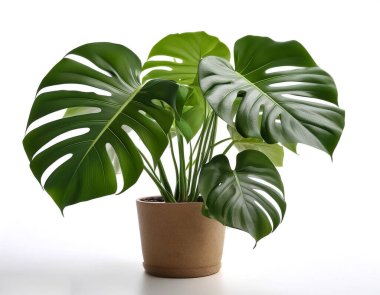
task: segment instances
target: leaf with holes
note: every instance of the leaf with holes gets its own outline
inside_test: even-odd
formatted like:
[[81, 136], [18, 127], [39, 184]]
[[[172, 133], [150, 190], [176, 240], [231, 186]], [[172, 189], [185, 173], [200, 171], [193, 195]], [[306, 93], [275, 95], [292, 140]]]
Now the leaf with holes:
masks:
[[[168, 144], [167, 135], [173, 122], [172, 113], [162, 108], [156, 101], [162, 101], [173, 105], [178, 87], [174, 82], [155, 79], [140, 86], [139, 77], [142, 63], [132, 51], [121, 45], [109, 43], [90, 43], [74, 49], [51, 70], [42, 81], [38, 89], [38, 93], [32, 108], [28, 122], [28, 126], [50, 114], [60, 110], [68, 110], [65, 117], [47, 123], [32, 130], [26, 134], [23, 143], [30, 162], [30, 166], [35, 176], [40, 182], [44, 172], [55, 163], [60, 162], [60, 166], [51, 173], [44, 184], [45, 190], [49, 193], [61, 210], [68, 205], [115, 193], [117, 189], [115, 171], [107, 150], [113, 150], [118, 158], [123, 180], [122, 192], [135, 183], [141, 174], [143, 167], [142, 159], [135, 143], [125, 130], [129, 128], [135, 132], [149, 151], [154, 161], [158, 160]], [[79, 130], [85, 131], [79, 135], [54, 142], [57, 138]], [[80, 86], [92, 87], [98, 93], [85, 91], [76, 89]], [[95, 108], [98, 112], [82, 112], [87, 108]], [[62, 90], [64, 86], [71, 86], [74, 90]]]
[[332, 155], [341, 135], [344, 125], [344, 111], [338, 107], [337, 92], [334, 82], [330, 75], [317, 66], [313, 59], [302, 45], [296, 41], [282, 42], [276, 42], [267, 37], [246, 36], [235, 43], [234, 53], [235, 69], [225, 60], [218, 57], [207, 57], [202, 60], [199, 67], [199, 75], [201, 88], [206, 98], [216, 113], [231, 126], [235, 126], [238, 132], [245, 137], [261, 137], [268, 143], [303, 143], [322, 150]]
[[175, 81], [181, 84], [190, 85], [197, 84], [196, 78], [198, 70], [198, 65], [201, 59], [207, 56], [218, 56], [229, 60], [230, 54], [228, 47], [217, 38], [204, 32], [188, 32], [190, 33], [171, 34], [162, 39], [154, 45], [149, 54], [148, 61], [143, 65], [143, 70], [150, 70], [143, 78], [143, 81], [160, 78]]
[[149, 72], [143, 77], [143, 81], [147, 81], [151, 79], [166, 79], [175, 81], [180, 84], [189, 86], [192, 90], [188, 94], [182, 115], [176, 122], [178, 127], [188, 141], [198, 132], [204, 120], [207, 110], [202, 93], [199, 87], [197, 75], [199, 62], [203, 58], [207, 56], [217, 56], [230, 60], [230, 52], [226, 45], [216, 37], [209, 35], [204, 32], [190, 32], [179, 34], [171, 34], [160, 40], [152, 49], [149, 54], [148, 61], [143, 65], [143, 70]]
[[225, 225], [248, 232], [257, 241], [274, 231], [281, 222], [286, 210], [283, 185], [279, 174], [274, 166], [268, 158], [262, 153], [252, 150], [246, 150], [237, 155], [235, 170], [232, 170], [226, 156], [222, 155], [215, 156], [210, 162], [203, 166], [200, 177], [199, 188], [204, 201], [204, 206], [203, 211], [206, 216], [213, 218]]

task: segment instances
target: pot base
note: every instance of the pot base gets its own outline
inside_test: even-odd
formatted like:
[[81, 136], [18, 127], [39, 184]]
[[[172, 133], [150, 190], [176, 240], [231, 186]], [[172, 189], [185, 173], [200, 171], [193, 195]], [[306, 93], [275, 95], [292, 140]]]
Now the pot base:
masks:
[[221, 266], [220, 262], [218, 265], [204, 267], [194, 268], [170, 268], [148, 265], [143, 262], [143, 267], [148, 274], [158, 277], [169, 278], [193, 278], [209, 276], [215, 274], [220, 271]]

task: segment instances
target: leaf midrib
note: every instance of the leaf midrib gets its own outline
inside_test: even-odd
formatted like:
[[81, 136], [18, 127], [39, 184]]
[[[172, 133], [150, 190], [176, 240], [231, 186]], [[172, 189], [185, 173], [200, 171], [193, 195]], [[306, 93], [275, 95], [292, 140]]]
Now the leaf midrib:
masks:
[[126, 106], [130, 103], [143, 87], [146, 84], [142, 84], [134, 90], [127, 100], [123, 103], [119, 109], [112, 117], [108, 122], [103, 128], [98, 135], [93, 141], [91, 145], [88, 148], [86, 152], [81, 159], [77, 165], [77, 166], [74, 172], [70, 178], [66, 187], [64, 194], [64, 198], [65, 198], [67, 193], [67, 189], [69, 186], [74, 176], [77, 172], [79, 168], [88, 154], [94, 147], [97, 142], [108, 128], [122, 112]]
[[[236, 181], [237, 185], [238, 188], [242, 198], [244, 201], [243, 203], [247, 211], [248, 212], [249, 212], [248, 203], [246, 200], [245, 195], [247, 194], [244, 194], [242, 187], [240, 183], [240, 178], [239, 180], [238, 172], [235, 171], [237, 170], [232, 170], [232, 172]], [[252, 219], [251, 215], [248, 214], [248, 215], [251, 220], [252, 224], [254, 224], [254, 220]], [[245, 221], [244, 222], [245, 224]]]
[[[291, 114], [291, 113], [275, 100], [268, 94], [263, 91], [256, 83], [249, 80], [243, 75], [240, 73], [234, 70], [234, 72], [238, 74], [241, 78], [247, 82], [247, 86], [252, 86], [256, 88], [261, 94], [262, 95], [269, 99], [274, 104], [279, 107], [279, 108], [285, 112], [295, 120], [298, 122], [300, 121]], [[310, 134], [320, 143], [323, 148], [325, 148], [324, 144], [320, 141], [320, 139], [313, 134], [308, 128], [303, 125], [305, 124], [301, 124], [309, 133]]]

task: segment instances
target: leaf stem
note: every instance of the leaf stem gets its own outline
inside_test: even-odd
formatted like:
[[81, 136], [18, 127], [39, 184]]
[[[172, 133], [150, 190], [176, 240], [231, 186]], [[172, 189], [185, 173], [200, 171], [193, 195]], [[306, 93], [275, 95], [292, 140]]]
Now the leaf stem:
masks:
[[215, 136], [215, 130], [214, 126], [216, 123], [216, 116], [212, 112], [206, 120], [205, 125], [205, 132], [203, 132], [201, 141], [200, 141], [197, 159], [195, 164], [190, 193], [189, 198], [190, 201], [196, 201], [198, 192], [197, 186], [198, 186], [197, 182], [199, 178], [200, 169], [206, 160], [208, 156], [210, 145], [214, 144]]
[[187, 197], [186, 178], [186, 168], [185, 161], [184, 148], [183, 137], [182, 135], [178, 133], [177, 136], [178, 143], [179, 159], [179, 198], [180, 202], [182, 202], [186, 201]]
[[193, 150], [192, 146], [191, 141], [189, 142], [190, 148], [190, 152], [189, 161], [186, 167], [187, 170], [188, 168], [188, 175], [187, 185], [188, 189], [190, 186], [192, 176], [193, 160]]
[[209, 161], [212, 157], [214, 149], [216, 145], [215, 143], [217, 130], [218, 118], [215, 114], [213, 120], [213, 122], [211, 140], [210, 140], [208, 149], [206, 158], [202, 165], [203, 166], [205, 162]]
[[161, 182], [167, 191], [172, 195], [173, 195], [169, 181], [168, 181], [166, 173], [161, 160], [158, 160], [157, 166], [158, 168]]
[[230, 137], [223, 139], [219, 141], [212, 145], [212, 147], [215, 147], [220, 144], [229, 140], [232, 140], [232, 138]]
[[191, 183], [189, 190], [189, 198], [191, 201], [191, 196], [192, 196], [195, 189], [197, 176], [196, 172], [197, 168], [201, 155], [201, 148], [203, 144], [204, 138], [205, 133], [207, 129], [209, 121], [209, 117], [206, 117], [206, 119], [204, 123], [203, 124], [201, 132], [198, 138], [194, 149], [197, 149], [197, 154], [194, 165], [194, 171], [192, 176]]
[[156, 185], [165, 201], [166, 202], [176, 202], [171, 192], [166, 189], [163, 185], [158, 176], [157, 176], [153, 167], [145, 156], [140, 150], [139, 152], [142, 157], [144, 161], [144, 169]]
[[172, 158], [174, 167], [175, 168], [176, 178], [176, 182], [178, 182], [179, 177], [179, 173], [178, 166], [176, 158], [174, 151], [174, 148], [172, 138], [170, 134], [168, 134], [168, 136], [170, 148]]

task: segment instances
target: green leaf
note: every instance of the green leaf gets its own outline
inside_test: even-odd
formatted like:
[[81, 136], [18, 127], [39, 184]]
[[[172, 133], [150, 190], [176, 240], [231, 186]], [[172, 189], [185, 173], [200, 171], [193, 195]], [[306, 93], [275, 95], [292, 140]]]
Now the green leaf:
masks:
[[[53, 163], [67, 155], [72, 156], [57, 168], [47, 179], [44, 185], [45, 190], [49, 193], [61, 210], [69, 205], [115, 193], [117, 186], [114, 167], [106, 149], [107, 144], [111, 145], [118, 157], [124, 182], [122, 192], [135, 183], [142, 172], [143, 164], [138, 148], [125, 130], [129, 128], [136, 133], [149, 151], [155, 163], [160, 157], [168, 144], [167, 136], [173, 121], [172, 113], [159, 106], [155, 101], [160, 100], [170, 104], [174, 102], [178, 86], [174, 82], [155, 79], [141, 86], [139, 80], [141, 63], [137, 56], [127, 48], [121, 45], [109, 43], [90, 43], [77, 48], [69, 53], [86, 59], [93, 67], [88, 66], [71, 58], [65, 57], [48, 73], [39, 86], [38, 91], [46, 89], [37, 95], [28, 120], [28, 126], [47, 115], [57, 111], [67, 109], [66, 116], [33, 129], [25, 137], [23, 143], [30, 162], [30, 166], [36, 178], [41, 182], [42, 175]], [[51, 87], [63, 84], [89, 86], [109, 94], [103, 94], [73, 90], [47, 90]], [[47, 145], [60, 136], [70, 131], [83, 129], [88, 128], [87, 133], [64, 139], [41, 151]], [[98, 112], [82, 112], [86, 108], [98, 108]], [[73, 108], [81, 108], [81, 112], [69, 111]]]
[[219, 41], [219, 39], [204, 32], [189, 32], [191, 33], [173, 34], [169, 35], [159, 41], [152, 49], [149, 55], [148, 60], [143, 66], [143, 70], [150, 70], [143, 78], [143, 82], [152, 79], [164, 79], [176, 81], [179, 84], [188, 86], [189, 90], [186, 96], [180, 93], [184, 102], [183, 109], [180, 118], [176, 118], [176, 124], [178, 128], [185, 137], [187, 141], [191, 140], [199, 130], [203, 123], [207, 112], [206, 105], [201, 91], [199, 87], [197, 73], [200, 60], [207, 56], [217, 56], [230, 60], [230, 52], [226, 45]]
[[238, 133], [234, 127], [228, 126], [227, 128], [230, 134], [235, 146], [239, 151], [250, 150], [256, 150], [266, 155], [271, 161], [274, 165], [279, 167], [283, 165], [284, 152], [283, 147], [278, 144], [270, 144], [266, 143], [260, 138], [244, 138]]
[[283, 146], [287, 148], [288, 150], [292, 151], [292, 152], [297, 154], [297, 144], [295, 143], [283, 143]]
[[257, 151], [251, 150], [246, 150], [237, 155], [235, 170], [232, 170], [226, 156], [222, 155], [215, 156], [210, 162], [203, 166], [200, 176], [199, 189], [204, 201], [204, 208], [203, 213], [207, 216], [215, 219], [225, 225], [248, 232], [257, 241], [274, 231], [281, 222], [284, 216], [286, 208], [283, 185], [279, 174], [274, 166], [268, 158], [263, 154]]
[[[96, 113], [96, 109], [95, 111], [93, 107], [73, 107], [67, 109], [64, 115], [64, 117], [69, 117], [87, 114], [94, 113]], [[108, 149], [108, 153], [111, 159], [114, 168], [116, 173], [119, 174], [121, 173], [121, 168], [116, 153], [113, 149]]]
[[206, 57], [200, 62], [199, 75], [201, 88], [206, 98], [216, 113], [231, 126], [235, 126], [238, 132], [244, 137], [261, 137], [268, 143], [275, 143], [279, 142], [285, 145], [289, 143], [303, 143], [325, 151], [332, 155], [341, 135], [344, 125], [344, 111], [337, 106], [337, 91], [333, 80], [330, 75], [318, 67], [304, 47], [296, 41], [282, 42], [276, 42], [266, 37], [246, 36], [236, 42], [234, 52], [236, 70], [225, 60], [218, 57]]
[[188, 142], [194, 137], [202, 125], [204, 121], [206, 112], [206, 106], [199, 87], [180, 86], [180, 89], [186, 89], [186, 91], [178, 91], [177, 101], [183, 101], [183, 107], [179, 115], [175, 117], [175, 121], [177, 127]]
[[[170, 34], [159, 41], [151, 50], [148, 57], [148, 61], [143, 65], [143, 70], [151, 70], [148, 74], [144, 76], [143, 81], [151, 79], [163, 79], [172, 80], [185, 85], [190, 85], [197, 84], [196, 78], [198, 69], [198, 65], [201, 59], [207, 56], [218, 56], [229, 60], [230, 54], [228, 47], [217, 38], [204, 32], [190, 32], [179, 34]], [[167, 67], [167, 69], [157, 68], [158, 67]]]

